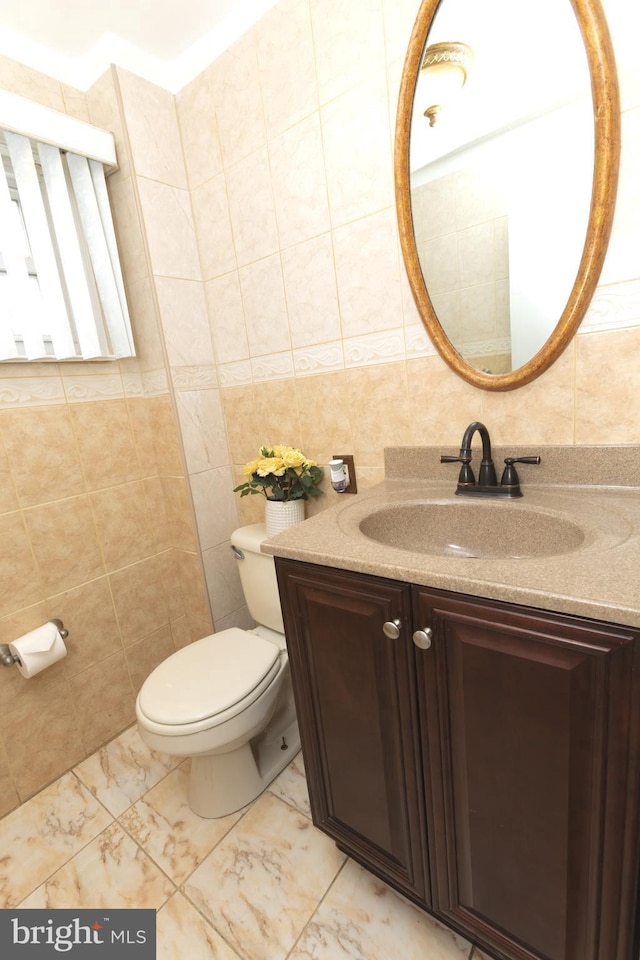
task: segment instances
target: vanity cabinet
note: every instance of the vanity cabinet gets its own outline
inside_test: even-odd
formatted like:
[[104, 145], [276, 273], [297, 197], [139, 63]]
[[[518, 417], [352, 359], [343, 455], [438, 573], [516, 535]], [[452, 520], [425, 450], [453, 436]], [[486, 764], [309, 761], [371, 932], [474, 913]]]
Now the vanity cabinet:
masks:
[[636, 960], [640, 725], [637, 664], [639, 632], [632, 629], [279, 558], [276, 563], [314, 823], [356, 860], [499, 960]]

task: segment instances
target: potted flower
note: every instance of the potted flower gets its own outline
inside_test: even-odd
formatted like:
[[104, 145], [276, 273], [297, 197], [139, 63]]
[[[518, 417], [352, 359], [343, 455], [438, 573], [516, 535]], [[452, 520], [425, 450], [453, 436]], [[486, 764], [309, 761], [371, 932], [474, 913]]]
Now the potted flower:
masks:
[[244, 465], [243, 472], [248, 479], [233, 490], [243, 496], [261, 494], [266, 498], [265, 515], [268, 535], [273, 535], [304, 519], [304, 501], [322, 493], [318, 486], [323, 477], [323, 469], [314, 461], [306, 457], [299, 449], [281, 445], [271, 447], [263, 446], [260, 450], [260, 456]]

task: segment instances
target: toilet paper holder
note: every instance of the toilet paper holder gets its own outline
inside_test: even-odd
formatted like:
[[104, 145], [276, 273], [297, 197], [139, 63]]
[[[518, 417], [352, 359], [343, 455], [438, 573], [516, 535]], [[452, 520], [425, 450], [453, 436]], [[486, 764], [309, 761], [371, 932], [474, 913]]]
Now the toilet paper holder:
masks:
[[[19, 662], [19, 658], [11, 652], [8, 644], [0, 644], [0, 665], [7, 667], [11, 667], [14, 663]], [[70, 632], [65, 628], [62, 620], [54, 618], [47, 622], [54, 624], [63, 640], [67, 638]]]

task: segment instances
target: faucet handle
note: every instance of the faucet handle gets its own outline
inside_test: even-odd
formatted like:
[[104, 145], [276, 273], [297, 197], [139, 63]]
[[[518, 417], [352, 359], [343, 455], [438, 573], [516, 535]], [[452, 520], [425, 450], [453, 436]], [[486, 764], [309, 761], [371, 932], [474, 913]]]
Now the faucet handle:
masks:
[[458, 488], [470, 486], [475, 486], [475, 477], [472, 469], [470, 465], [471, 460], [471, 456], [455, 456], [441, 455], [440, 460], [441, 463], [458, 463], [462, 464], [458, 479]]
[[515, 463], [540, 464], [541, 458], [538, 456], [527, 456], [523, 457], [508, 457], [504, 459], [505, 467], [501, 480], [501, 486], [513, 487], [514, 490], [519, 489], [519, 480], [517, 472], [514, 466]]

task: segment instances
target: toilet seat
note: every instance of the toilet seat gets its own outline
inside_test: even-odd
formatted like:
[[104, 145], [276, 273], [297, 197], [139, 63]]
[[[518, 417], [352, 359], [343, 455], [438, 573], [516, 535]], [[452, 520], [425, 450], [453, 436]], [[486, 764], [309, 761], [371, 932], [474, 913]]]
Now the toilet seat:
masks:
[[280, 651], [276, 645], [255, 633], [235, 628], [230, 628], [195, 642], [179, 650], [157, 666], [144, 683], [139, 693], [137, 706], [152, 727], [182, 728], [186, 726], [192, 729], [215, 726], [249, 706], [268, 687], [280, 668]]

